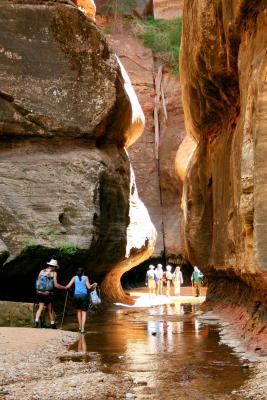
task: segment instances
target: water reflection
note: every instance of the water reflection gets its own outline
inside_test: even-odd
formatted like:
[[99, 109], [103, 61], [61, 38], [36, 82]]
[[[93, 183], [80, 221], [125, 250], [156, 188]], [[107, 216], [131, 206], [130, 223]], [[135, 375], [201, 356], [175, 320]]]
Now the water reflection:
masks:
[[77, 348], [78, 352], [85, 353], [87, 352], [87, 347], [86, 340], [84, 335], [80, 335], [80, 336], [77, 343]]
[[[238, 389], [247, 378], [251, 370], [242, 369], [242, 362], [232, 353], [231, 349], [219, 342], [219, 328], [202, 318], [198, 319], [200, 312], [198, 305], [184, 305], [176, 303], [143, 310], [132, 310], [122, 309], [91, 317], [89, 324], [90, 328], [89, 332], [85, 337], [81, 336], [76, 346], [76, 350], [83, 352], [97, 351], [101, 356], [103, 361], [112, 372], [131, 374], [137, 386], [133, 389], [137, 399], [193, 399], [229, 399], [232, 391]], [[146, 386], [138, 385], [138, 382], [146, 382]]]

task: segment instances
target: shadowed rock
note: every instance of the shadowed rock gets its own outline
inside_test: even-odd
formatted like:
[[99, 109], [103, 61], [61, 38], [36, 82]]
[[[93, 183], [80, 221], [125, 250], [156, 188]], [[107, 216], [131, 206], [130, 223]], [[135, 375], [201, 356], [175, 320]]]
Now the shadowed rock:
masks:
[[[29, 288], [33, 287], [36, 274], [48, 257], [57, 256], [61, 262], [61, 279], [65, 279], [81, 264], [91, 276], [100, 281], [114, 269], [112, 283], [104, 293], [107, 297], [126, 300], [120, 285], [120, 275], [134, 266], [136, 254], [144, 258], [149, 257], [153, 249], [155, 233], [148, 214], [139, 199], [128, 157], [124, 147], [130, 145], [143, 131], [144, 117], [126, 74], [93, 21], [72, 5], [60, 2], [6, 1], [0, 3], [0, 23], [6, 27], [0, 33], [0, 138], [1, 142], [0, 159], [1, 192], [0, 197], [0, 255], [3, 262], [9, 256], [1, 271], [1, 288], [3, 296], [11, 298], [27, 298]], [[140, 227], [139, 236], [129, 239], [132, 225]], [[6, 290], [6, 284], [11, 279], [12, 285]], [[141, 212], [131, 213], [133, 207]]]
[[[247, 1], [243, 0], [238, 2], [213, 0], [212, 1], [200, 0], [193, 2], [186, 0], [184, 4], [183, 32], [180, 70], [187, 132], [196, 140], [197, 147], [193, 154], [186, 174], [184, 191], [186, 246], [190, 261], [201, 266], [209, 277], [210, 282], [209, 301], [231, 299], [229, 280], [236, 282], [238, 295], [233, 300], [242, 299], [242, 306], [246, 307], [240, 288], [247, 286], [252, 290], [255, 301], [262, 301], [266, 308], [267, 273], [267, 249], [265, 240], [267, 231], [267, 208], [265, 197], [267, 187], [266, 150], [267, 114], [266, 73], [267, 69], [266, 46], [266, 1]], [[264, 320], [264, 311], [259, 319]]]

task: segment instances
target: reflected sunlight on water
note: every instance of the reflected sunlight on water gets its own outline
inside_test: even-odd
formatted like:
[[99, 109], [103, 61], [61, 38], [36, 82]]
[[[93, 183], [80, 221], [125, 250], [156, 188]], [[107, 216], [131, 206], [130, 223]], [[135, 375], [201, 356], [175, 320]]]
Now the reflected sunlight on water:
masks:
[[205, 315], [201, 313], [198, 305], [176, 303], [145, 309], [112, 309], [101, 315], [91, 316], [88, 325], [88, 333], [77, 342], [73, 349], [84, 352], [97, 352], [101, 358], [105, 371], [130, 375], [136, 384], [132, 390], [137, 399], [186, 399], [190, 400], [229, 399], [242, 399], [235, 394], [231, 394], [233, 390], [238, 390], [254, 371], [242, 367], [246, 361], [241, 359], [226, 345], [220, 342], [220, 327], [214, 322], [205, 319]]

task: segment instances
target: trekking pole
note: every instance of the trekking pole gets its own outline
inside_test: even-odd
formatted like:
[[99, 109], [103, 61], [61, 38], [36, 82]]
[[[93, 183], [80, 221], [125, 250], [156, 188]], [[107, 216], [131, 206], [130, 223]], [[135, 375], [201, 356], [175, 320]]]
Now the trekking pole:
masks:
[[62, 327], [64, 319], [66, 307], [68, 298], [68, 291], [67, 291], [65, 299], [64, 307], [62, 317], [60, 328], [61, 330], [62, 328]]

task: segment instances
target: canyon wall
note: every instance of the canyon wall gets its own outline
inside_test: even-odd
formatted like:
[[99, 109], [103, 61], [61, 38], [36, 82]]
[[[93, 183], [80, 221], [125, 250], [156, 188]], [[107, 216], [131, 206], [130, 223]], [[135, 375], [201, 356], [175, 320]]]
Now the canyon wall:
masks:
[[70, 2], [56, 1], [17, 0], [0, 2], [0, 24], [6, 28], [0, 31], [0, 180], [1, 184], [0, 203], [0, 292], [2, 298], [25, 299], [33, 289], [35, 277], [49, 257], [58, 257], [62, 268], [59, 273], [60, 279], [66, 280], [78, 266], [83, 266], [91, 278], [102, 283], [102, 292], [111, 300], [130, 301], [121, 288], [120, 278], [123, 273], [141, 262], [152, 254], [156, 234], [144, 204], [139, 200], [134, 176], [125, 147], [129, 146], [141, 135], [144, 125], [144, 116], [126, 72], [110, 49], [103, 35], [91, 19], [87, 17]]
[[208, 302], [221, 302], [221, 307], [227, 309], [227, 305], [241, 306], [236, 316], [248, 321], [242, 326], [247, 332], [247, 338], [263, 332], [266, 336], [267, 294], [267, 248], [265, 240], [267, 229], [267, 207], [265, 199], [267, 188], [266, 148], [267, 116], [267, 88], [266, 84], [267, 68], [266, 46], [267, 42], [267, 6], [265, 1], [184, 0], [184, 9], [182, 47], [180, 59], [180, 67], [186, 128], [187, 132], [197, 144], [186, 172], [184, 187], [184, 208], [186, 248], [190, 262], [201, 266], [209, 280]]
[[153, 0], [153, 10], [154, 18], [157, 19], [172, 19], [176, 17], [181, 17], [183, 14], [183, 6], [184, 0]]
[[181, 89], [177, 78], [169, 71], [163, 72], [161, 88], [164, 97], [167, 116], [164, 112], [162, 98], [158, 105], [160, 129], [158, 152], [158, 159], [156, 155], [155, 139], [154, 110], [156, 99], [155, 85], [154, 81], [156, 73], [152, 51], [144, 46], [131, 32], [115, 33], [108, 36], [112, 47], [123, 63], [130, 77], [145, 115], [146, 121], [144, 133], [128, 150], [130, 159], [136, 173], [136, 179], [140, 197], [147, 206], [151, 219], [157, 230], [157, 239], [153, 254], [154, 258], [164, 256], [174, 258], [178, 255], [183, 253], [183, 238], [181, 226], [182, 214], [180, 204], [182, 193], [182, 185], [175, 171], [175, 160], [176, 152], [185, 135], [183, 112], [181, 102]]

